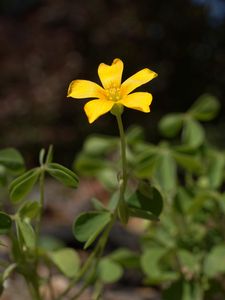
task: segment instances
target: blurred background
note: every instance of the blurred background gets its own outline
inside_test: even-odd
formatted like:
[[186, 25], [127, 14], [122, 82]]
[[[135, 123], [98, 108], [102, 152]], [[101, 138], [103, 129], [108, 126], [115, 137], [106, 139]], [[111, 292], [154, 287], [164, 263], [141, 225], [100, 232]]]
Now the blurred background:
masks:
[[224, 146], [223, 135], [225, 128], [224, 114], [225, 110], [225, 0], [150, 0], [131, 1], [127, 0], [114, 0], [106, 1], [100, 0], [84, 1], [68, 0], [0, 0], [0, 147], [14, 146], [21, 150], [30, 165], [34, 164], [40, 148], [45, 147], [52, 143], [55, 147], [56, 161], [70, 166], [76, 152], [80, 149], [86, 135], [92, 133], [117, 134], [117, 127], [112, 115], [108, 114], [89, 126], [83, 110], [84, 100], [75, 100], [66, 98], [68, 84], [75, 79], [86, 79], [98, 82], [97, 67], [102, 62], [110, 64], [115, 57], [121, 58], [125, 65], [123, 80], [146, 66], [160, 75], [151, 82], [144, 86], [144, 90], [151, 92], [153, 96], [152, 111], [150, 115], [127, 109], [124, 114], [125, 125], [138, 124], [143, 126], [150, 141], [155, 142], [159, 139], [156, 128], [159, 118], [166, 113], [177, 111], [185, 111], [201, 94], [206, 92], [217, 96], [222, 106], [220, 115], [209, 127], [209, 138], [215, 143]]

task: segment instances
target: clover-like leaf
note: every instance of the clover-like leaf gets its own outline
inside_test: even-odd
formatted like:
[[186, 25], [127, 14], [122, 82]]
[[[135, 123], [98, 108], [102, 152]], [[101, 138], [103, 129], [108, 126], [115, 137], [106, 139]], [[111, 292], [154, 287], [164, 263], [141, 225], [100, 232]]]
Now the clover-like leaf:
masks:
[[92, 211], [90, 212], [86, 212], [79, 215], [78, 217], [75, 221], [73, 227], [73, 232], [76, 239], [81, 242], [86, 242], [84, 248], [86, 248], [90, 246], [94, 241], [100, 233], [110, 221], [111, 219], [111, 213], [106, 211]]
[[194, 148], [196, 148], [202, 145], [204, 141], [205, 137], [205, 133], [201, 124], [197, 121], [191, 118], [189, 118], [185, 121], [185, 125], [182, 134], [182, 139], [184, 144]]
[[207, 276], [211, 278], [221, 274], [224, 273], [225, 273], [225, 244], [223, 243], [224, 244], [217, 245], [213, 247], [207, 256], [204, 262], [204, 272]]
[[111, 283], [116, 282], [121, 278], [123, 274], [123, 270], [121, 266], [120, 265], [109, 258], [102, 258], [98, 266], [97, 275], [100, 280], [104, 283]]
[[53, 177], [60, 182], [69, 187], [76, 188], [78, 184], [78, 178], [76, 174], [67, 168], [59, 164], [55, 163], [49, 163], [47, 166], [46, 171]]
[[80, 265], [80, 261], [79, 257], [77, 253], [74, 249], [70, 248], [63, 248], [49, 253], [50, 258], [53, 262], [59, 269], [63, 274], [70, 278], [72, 278], [76, 276]]
[[40, 211], [40, 203], [37, 201], [28, 201], [30, 202], [25, 202], [22, 206], [19, 211], [21, 218], [26, 218], [33, 219], [37, 217], [39, 215]]
[[217, 98], [212, 95], [208, 94], [204, 94], [200, 96], [192, 106], [189, 111], [190, 114], [196, 119], [202, 121], [209, 121], [216, 117], [217, 114], [220, 108], [220, 104]]
[[25, 244], [29, 249], [34, 249], [36, 244], [36, 238], [34, 230], [30, 223], [26, 220], [23, 220], [18, 217], [17, 216], [16, 222], [17, 226]]
[[15, 149], [13, 148], [8, 148], [0, 150], [0, 164], [1, 164], [7, 168], [10, 171], [17, 174], [24, 170], [24, 160], [20, 153]]
[[10, 197], [13, 202], [18, 202], [21, 200], [30, 192], [34, 185], [36, 183], [41, 172], [41, 169], [39, 168], [35, 168], [25, 173], [17, 178], [10, 184], [9, 189]]
[[162, 118], [159, 123], [159, 129], [162, 135], [169, 138], [175, 137], [180, 131], [182, 127], [183, 121], [183, 119], [182, 114], [178, 113], [172, 113], [174, 114], [169, 114]]
[[151, 187], [148, 183], [144, 182], [141, 182], [137, 191], [133, 194], [126, 200], [128, 205], [129, 214], [130, 216], [134, 216], [140, 218], [151, 220], [158, 220], [158, 218], [161, 212], [163, 207], [163, 203], [162, 196], [158, 189], [155, 187]]

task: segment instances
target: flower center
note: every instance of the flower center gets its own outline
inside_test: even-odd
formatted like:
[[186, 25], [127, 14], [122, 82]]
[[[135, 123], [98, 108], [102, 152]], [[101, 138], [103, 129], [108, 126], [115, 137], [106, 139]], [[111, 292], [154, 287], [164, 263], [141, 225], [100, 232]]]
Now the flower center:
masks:
[[115, 102], [121, 99], [121, 97], [120, 88], [118, 87], [113, 86], [107, 89], [106, 90], [106, 95], [108, 99], [108, 100], [112, 101], [116, 101]]

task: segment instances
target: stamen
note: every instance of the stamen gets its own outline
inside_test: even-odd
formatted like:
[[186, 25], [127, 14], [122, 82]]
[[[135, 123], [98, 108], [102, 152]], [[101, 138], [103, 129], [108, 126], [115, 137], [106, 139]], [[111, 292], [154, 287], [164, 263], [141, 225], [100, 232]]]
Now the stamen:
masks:
[[116, 85], [112, 84], [111, 87], [106, 90], [106, 94], [108, 99], [112, 101], [116, 101], [120, 100], [121, 97], [120, 92], [120, 88], [115, 86]]

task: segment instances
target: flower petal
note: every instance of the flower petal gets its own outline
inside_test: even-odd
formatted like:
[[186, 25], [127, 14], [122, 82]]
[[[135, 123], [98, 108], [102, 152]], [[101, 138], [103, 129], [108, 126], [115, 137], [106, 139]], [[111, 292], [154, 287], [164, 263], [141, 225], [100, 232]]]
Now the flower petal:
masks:
[[99, 98], [103, 96], [104, 94], [104, 90], [102, 87], [95, 83], [91, 81], [85, 80], [75, 80], [71, 82], [69, 86], [68, 91], [67, 97], [78, 98]]
[[123, 70], [123, 63], [120, 59], [116, 58], [118, 59], [114, 59], [112, 65], [108, 65], [103, 63], [100, 64], [98, 68], [98, 74], [104, 88], [107, 89], [111, 87], [119, 87], [121, 83], [122, 74]]
[[157, 73], [154, 72], [149, 69], [146, 68], [136, 73], [125, 81], [123, 83], [121, 86], [121, 90], [123, 95], [127, 95], [135, 89], [140, 86], [148, 82], [157, 76], [158, 76]]
[[150, 107], [149, 107], [152, 101], [152, 96], [150, 93], [144, 92], [138, 92], [130, 94], [119, 101], [118, 102], [127, 107], [133, 109], [138, 110], [144, 112], [150, 112]]
[[97, 118], [106, 113], [109, 112], [115, 103], [115, 102], [107, 100], [97, 99], [98, 100], [94, 100], [87, 102], [85, 106], [84, 105], [84, 109], [89, 121], [89, 123], [93, 123]]

